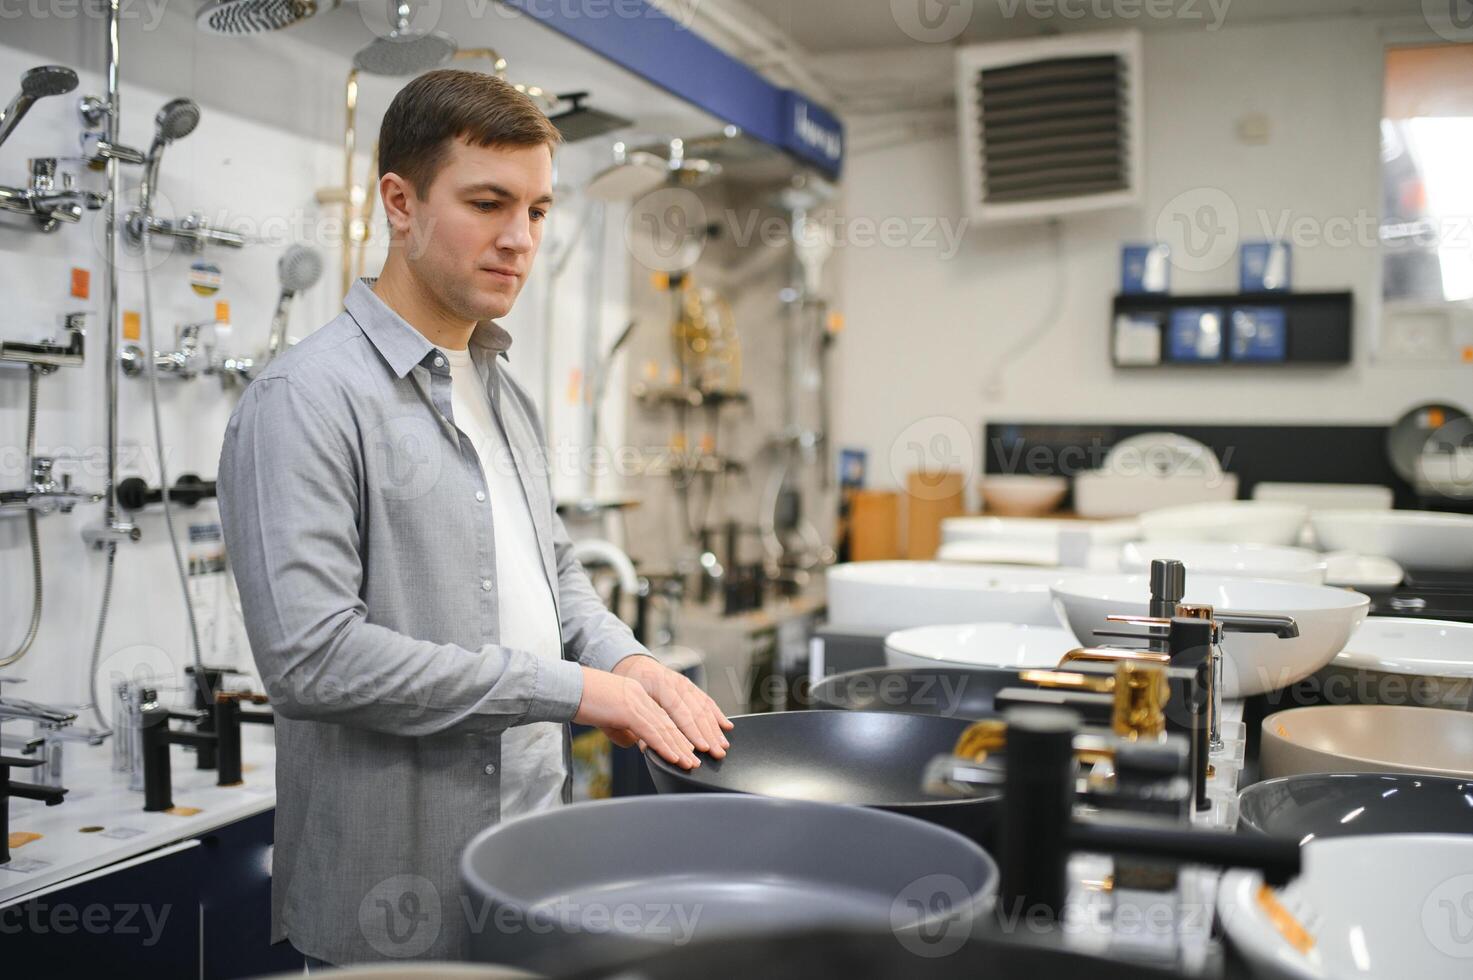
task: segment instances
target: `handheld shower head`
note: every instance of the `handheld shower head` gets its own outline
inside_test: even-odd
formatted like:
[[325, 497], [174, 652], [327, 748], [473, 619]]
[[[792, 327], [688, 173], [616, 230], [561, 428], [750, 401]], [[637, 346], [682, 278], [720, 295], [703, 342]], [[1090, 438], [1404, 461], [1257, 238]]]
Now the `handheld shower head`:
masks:
[[389, 76], [408, 76], [443, 65], [453, 57], [457, 49], [455, 40], [443, 32], [413, 30], [410, 26], [410, 0], [388, 0], [389, 21], [391, 28], [387, 35], [377, 37], [353, 56], [353, 64], [358, 70], [371, 74]]
[[195, 25], [204, 32], [221, 35], [245, 35], [281, 29], [313, 16], [322, 8], [336, 8], [340, 0], [323, 0], [322, 4], [314, 0], [207, 0], [197, 12]]
[[140, 194], [140, 210], [143, 216], [145, 225], [151, 213], [153, 191], [156, 186], [158, 172], [164, 147], [176, 140], [187, 136], [195, 130], [200, 118], [200, 107], [193, 99], [177, 98], [166, 103], [155, 116], [156, 131], [146, 159], [145, 172]]
[[35, 102], [40, 98], [68, 93], [78, 86], [78, 77], [73, 69], [56, 65], [48, 65], [30, 69], [22, 75], [20, 91], [0, 115], [0, 144], [4, 143]]
[[286, 331], [289, 303], [297, 293], [313, 286], [319, 279], [323, 270], [323, 259], [317, 250], [301, 244], [292, 244], [278, 261], [278, 271], [281, 282], [281, 291], [273, 318], [266, 352], [259, 360], [259, 365], [263, 366], [279, 354], [287, 345]]
[[319, 280], [323, 271], [323, 259], [317, 250], [301, 244], [292, 244], [278, 261], [278, 270], [283, 294], [291, 295], [309, 288]]
[[54, 95], [66, 94], [78, 86], [78, 77], [75, 71], [63, 66], [49, 65], [30, 69], [22, 77], [22, 94], [33, 99]]
[[189, 135], [197, 127], [200, 117], [200, 109], [197, 103], [187, 98], [177, 98], [165, 104], [155, 116], [156, 133], [155, 144], [165, 144]]

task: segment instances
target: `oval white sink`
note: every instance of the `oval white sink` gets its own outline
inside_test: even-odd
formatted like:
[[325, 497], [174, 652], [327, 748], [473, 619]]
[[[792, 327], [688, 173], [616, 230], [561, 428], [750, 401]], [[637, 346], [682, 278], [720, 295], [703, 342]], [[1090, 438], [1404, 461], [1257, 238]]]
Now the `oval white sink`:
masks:
[[1328, 551], [1346, 550], [1385, 557], [1408, 567], [1435, 570], [1473, 570], [1473, 515], [1422, 511], [1386, 510], [1326, 510], [1314, 513], [1310, 520], [1319, 546]]
[[[1295, 618], [1300, 635], [1282, 639], [1270, 634], [1227, 632], [1223, 638], [1222, 697], [1237, 698], [1282, 688], [1314, 673], [1339, 653], [1368, 612], [1370, 599], [1362, 594], [1334, 588], [1273, 581], [1188, 574], [1185, 603], [1206, 604], [1223, 613], [1286, 615]], [[1149, 614], [1149, 577], [1145, 575], [1077, 575], [1052, 588], [1058, 615], [1071, 629], [1082, 646], [1101, 646], [1096, 630], [1122, 630], [1122, 625], [1108, 622], [1109, 614], [1144, 615]]]
[[1058, 570], [996, 565], [951, 564], [939, 562], [877, 561], [842, 564], [829, 569], [826, 578], [829, 622], [835, 626], [890, 631], [916, 626], [981, 622], [1011, 622], [1045, 626], [1059, 626], [1050, 598], [1050, 586], [1068, 579], [1072, 574]]
[[1309, 980], [1466, 980], [1473, 972], [1473, 936], [1469, 936], [1469, 895], [1473, 893], [1473, 835], [1386, 835], [1373, 838], [1341, 838], [1311, 841], [1303, 848], [1303, 873], [1284, 888], [1268, 890], [1257, 872], [1233, 871], [1224, 876], [1217, 895], [1217, 912], [1230, 941], [1259, 975]]
[[1179, 540], [1216, 541], [1291, 546], [1296, 544], [1309, 513], [1308, 508], [1301, 505], [1266, 501], [1226, 501], [1164, 508], [1143, 513], [1140, 520], [1145, 540]]
[[999, 667], [1015, 669], [1055, 667], [1064, 654], [1078, 645], [1070, 631], [1062, 628], [993, 622], [958, 625], [923, 626], [890, 633], [885, 642], [887, 664], [896, 667]]
[[1182, 561], [1191, 577], [1192, 573], [1209, 575], [1279, 580], [1319, 586], [1324, 583], [1327, 564], [1321, 556], [1307, 549], [1242, 543], [1162, 540], [1126, 544], [1122, 551], [1120, 569], [1126, 572], [1147, 572], [1153, 559], [1172, 559]]

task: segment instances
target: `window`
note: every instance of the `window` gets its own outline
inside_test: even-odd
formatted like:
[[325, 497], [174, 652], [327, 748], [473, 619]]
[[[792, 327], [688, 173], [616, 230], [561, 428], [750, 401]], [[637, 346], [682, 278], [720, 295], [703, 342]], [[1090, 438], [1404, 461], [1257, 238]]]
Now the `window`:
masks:
[[1473, 301], [1473, 148], [1473, 44], [1447, 44], [1392, 48], [1387, 51], [1383, 117], [1381, 126], [1383, 204], [1379, 233], [1382, 255], [1384, 299], [1424, 304]]

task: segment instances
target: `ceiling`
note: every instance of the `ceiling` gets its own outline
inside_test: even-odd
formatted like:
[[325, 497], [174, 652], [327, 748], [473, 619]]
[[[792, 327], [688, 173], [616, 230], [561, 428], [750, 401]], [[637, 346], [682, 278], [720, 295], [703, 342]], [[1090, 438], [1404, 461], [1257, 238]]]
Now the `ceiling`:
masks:
[[[1424, 0], [800, 0], [740, 0], [810, 53], [923, 45], [936, 42], [971, 42], [1031, 35], [1051, 29], [1068, 30], [1086, 26], [1172, 30], [1191, 30], [1272, 21], [1325, 17], [1422, 15]], [[1177, 16], [1156, 19], [1136, 13], [1163, 7], [1177, 12]], [[913, 27], [908, 34], [902, 23]]]

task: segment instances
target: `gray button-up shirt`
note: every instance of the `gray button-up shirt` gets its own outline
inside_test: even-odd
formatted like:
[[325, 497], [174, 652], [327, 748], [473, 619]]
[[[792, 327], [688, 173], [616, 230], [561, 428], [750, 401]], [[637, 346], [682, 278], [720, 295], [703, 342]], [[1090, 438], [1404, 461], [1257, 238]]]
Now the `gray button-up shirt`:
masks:
[[338, 964], [392, 958], [458, 958], [480, 911], [462, 897], [457, 871], [460, 854], [472, 835], [498, 820], [501, 734], [510, 726], [539, 721], [571, 721], [582, 696], [581, 664], [606, 670], [643, 647], [603, 605], [571, 553], [571, 542], [551, 503], [544, 441], [531, 398], [498, 366], [512, 338], [492, 321], [478, 324], [469, 344], [531, 507], [542, 562], [524, 574], [548, 576], [565, 646], [562, 662], [499, 645], [492, 500], [475, 449], [453, 424], [450, 369], [426, 338], [385, 305], [362, 279], [352, 286], [342, 314], [278, 358], [247, 388], [227, 428], [218, 475], [220, 513], [252, 649], [277, 717], [277, 790], [272, 940], [288, 937], [304, 952]]

